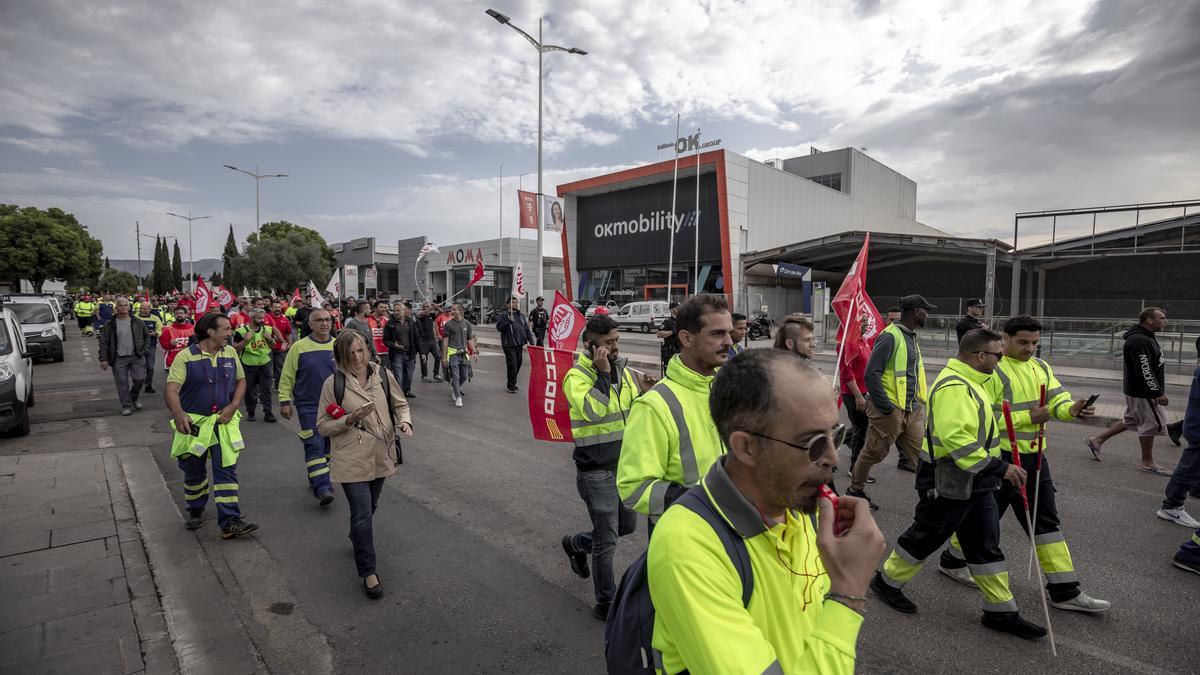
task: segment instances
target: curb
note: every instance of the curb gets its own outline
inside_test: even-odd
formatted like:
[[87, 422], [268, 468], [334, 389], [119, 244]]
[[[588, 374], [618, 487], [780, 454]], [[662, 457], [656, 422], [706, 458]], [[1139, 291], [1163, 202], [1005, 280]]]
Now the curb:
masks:
[[132, 509], [162, 606], [162, 611], [180, 671], [184, 673], [211, 673], [220, 675], [265, 672], [265, 668], [244, 627], [231, 605], [213, 567], [195, 537], [184, 528], [181, 516], [149, 449], [122, 449], [117, 453], [132, 502]]

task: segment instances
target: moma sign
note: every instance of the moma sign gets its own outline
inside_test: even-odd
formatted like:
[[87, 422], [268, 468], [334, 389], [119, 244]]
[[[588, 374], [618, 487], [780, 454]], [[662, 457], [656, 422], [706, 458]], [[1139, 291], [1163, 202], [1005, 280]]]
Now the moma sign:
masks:
[[700, 228], [700, 258], [702, 262], [717, 262], [721, 255], [715, 173], [700, 175], [699, 214], [696, 210], [696, 185], [694, 176], [678, 180], [675, 215], [671, 214], [672, 180], [603, 194], [577, 198], [578, 266], [581, 270], [631, 266], [667, 265], [672, 233], [675, 238], [675, 262], [681, 266], [694, 259], [697, 220]]

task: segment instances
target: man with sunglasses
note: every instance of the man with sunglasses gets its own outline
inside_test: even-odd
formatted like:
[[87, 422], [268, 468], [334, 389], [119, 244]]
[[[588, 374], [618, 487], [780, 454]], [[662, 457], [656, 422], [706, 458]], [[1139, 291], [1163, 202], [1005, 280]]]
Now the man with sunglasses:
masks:
[[903, 613], [916, 613], [916, 606], [901, 590], [921, 569], [925, 561], [957, 531], [971, 576], [984, 595], [982, 625], [1026, 639], [1041, 638], [1047, 630], [1022, 619], [1009, 586], [1004, 555], [1000, 548], [999, 510], [994, 494], [1004, 480], [1017, 487], [1025, 484], [1026, 472], [1020, 467], [1005, 461], [1000, 454], [1006, 431], [996, 421], [993, 395], [987, 385], [1003, 355], [1001, 335], [986, 329], [974, 329], [963, 335], [957, 358], [951, 358], [930, 389], [929, 415], [915, 483], [919, 498], [913, 523], [898, 539], [895, 547], [871, 583], [871, 590], [889, 606]]
[[717, 369], [725, 364], [731, 344], [732, 321], [724, 295], [699, 294], [677, 307], [676, 330], [681, 352], [669, 358], [664, 379], [633, 403], [626, 425], [617, 472], [618, 490], [625, 506], [648, 516], [650, 533], [665, 508], [698, 481], [724, 451], [708, 406], [710, 388]]
[[[1048, 457], [1044, 454], [1038, 459], [1039, 449], [1045, 453], [1046, 438], [1043, 433], [1041, 446], [1036, 443], [1039, 427], [1052, 419], [1068, 421], [1095, 414], [1086, 398], [1075, 400], [1057, 379], [1048, 363], [1035, 356], [1040, 340], [1041, 324], [1030, 315], [1009, 318], [1004, 327], [1004, 356], [985, 386], [992, 395], [997, 424], [1003, 427], [1002, 402], [1009, 401], [1022, 466], [1027, 472], [1029, 504], [1036, 505], [1034, 529], [1036, 555], [1047, 580], [1046, 589], [1051, 605], [1059, 609], [1092, 613], [1108, 611], [1110, 602], [1093, 598], [1080, 591], [1080, 581], [1060, 526], [1055, 498], [1057, 489], [1052, 481]], [[974, 586], [956, 536], [952, 537], [950, 545], [942, 554], [938, 571], [966, 585]], [[1002, 515], [1010, 510], [1015, 513], [1022, 528], [1028, 531], [1028, 518], [1019, 491], [1010, 484], [1003, 484], [996, 497]], [[1006, 462], [1012, 462], [1011, 450], [1006, 445], [1000, 456]], [[1046, 393], [1045, 404], [1040, 402], [1043, 387]]]
[[[831, 384], [810, 362], [782, 349], [751, 350], [730, 361], [713, 380], [710, 402], [711, 416], [728, 453], [718, 458], [689, 496], [714, 513], [708, 521], [687, 502], [668, 509], [658, 524], [647, 553], [647, 578], [655, 613], [652, 643], [663, 672], [724, 673], [853, 673], [856, 641], [863, 619], [866, 590], [885, 543], [865, 500], [848, 497], [818, 503], [820, 488], [831, 479], [842, 432]], [[730, 529], [735, 540], [744, 547], [753, 584], [747, 603], [726, 549], [710, 520]]]

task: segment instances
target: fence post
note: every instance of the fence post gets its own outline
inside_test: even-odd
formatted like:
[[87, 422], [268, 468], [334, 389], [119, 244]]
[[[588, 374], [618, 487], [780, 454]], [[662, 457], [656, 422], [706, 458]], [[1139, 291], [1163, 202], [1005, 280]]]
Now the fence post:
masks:
[[1183, 322], [1180, 322], [1179, 340], [1178, 347], [1178, 353], [1177, 364], [1181, 366], [1183, 361], [1184, 339], [1184, 326]]

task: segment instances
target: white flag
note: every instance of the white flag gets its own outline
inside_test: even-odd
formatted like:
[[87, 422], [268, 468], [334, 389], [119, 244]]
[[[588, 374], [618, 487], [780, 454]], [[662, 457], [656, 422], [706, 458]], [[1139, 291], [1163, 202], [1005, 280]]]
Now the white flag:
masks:
[[515, 269], [515, 276], [514, 295], [520, 298], [524, 298], [526, 294], [524, 282], [523, 265], [519, 259]]
[[422, 247], [416, 260], [417, 264], [426, 256], [431, 253], [438, 253], [440, 252], [437, 246], [431, 243], [427, 243]]
[[341, 297], [339, 275], [339, 271], [335, 269], [331, 278], [325, 289], [327, 293], [330, 293], [339, 298]]
[[308, 293], [310, 305], [313, 308], [320, 308], [323, 302], [323, 298], [320, 292], [313, 282], [309, 279], [308, 284]]

